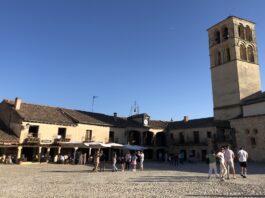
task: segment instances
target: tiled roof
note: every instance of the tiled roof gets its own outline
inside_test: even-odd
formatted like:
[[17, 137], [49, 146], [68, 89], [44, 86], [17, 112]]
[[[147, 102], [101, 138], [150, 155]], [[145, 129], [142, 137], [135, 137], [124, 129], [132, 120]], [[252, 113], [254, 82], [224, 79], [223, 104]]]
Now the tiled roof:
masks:
[[169, 123], [169, 122], [162, 121], [158, 120], [150, 120], [149, 123], [149, 127], [152, 128], [163, 128], [163, 129], [167, 127]]
[[[67, 125], [74, 125], [75, 123], [72, 119], [64, 115], [59, 108], [55, 107], [46, 106], [42, 105], [31, 104], [25, 103], [21, 103], [21, 106], [19, 110], [17, 110], [17, 112], [21, 118], [25, 121], [34, 122], [49, 123]], [[9, 102], [10, 105], [14, 105], [14, 102], [10, 101]]]
[[[107, 115], [99, 113], [89, 112], [78, 110], [74, 110], [65, 108], [53, 107], [43, 105], [31, 104], [22, 102], [20, 110], [15, 110], [23, 120], [26, 121], [45, 123], [56, 124], [73, 125], [79, 123], [97, 125], [115, 127], [126, 128], [124, 127], [144, 128], [143, 124], [133, 120], [133, 118], [141, 117], [148, 114], [141, 114], [128, 117], [128, 118], [124, 117], [120, 117], [112, 115]], [[162, 121], [150, 120], [149, 125], [150, 128], [165, 128], [167, 125], [167, 123]], [[5, 100], [9, 105], [14, 106], [14, 101]]]
[[210, 127], [214, 127], [215, 125], [214, 118], [212, 117], [208, 117], [210, 118], [206, 118], [196, 119], [190, 120], [186, 122], [182, 121], [178, 121], [169, 123], [170, 130], [171, 129], [180, 129], [197, 128]]
[[249, 96], [242, 101], [243, 106], [244, 105], [248, 105], [256, 103], [263, 102], [265, 101], [265, 92], [258, 92], [254, 94], [250, 96]]
[[18, 144], [19, 140], [17, 136], [11, 132], [8, 132], [8, 129], [7, 131], [5, 126], [4, 128], [4, 124], [3, 126], [2, 122], [0, 122], [0, 145], [5, 144]]

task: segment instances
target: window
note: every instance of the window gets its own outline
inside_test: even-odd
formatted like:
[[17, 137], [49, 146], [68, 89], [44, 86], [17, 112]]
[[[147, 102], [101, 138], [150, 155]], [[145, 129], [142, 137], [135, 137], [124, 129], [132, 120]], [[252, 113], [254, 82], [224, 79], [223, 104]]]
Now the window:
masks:
[[248, 135], [250, 132], [247, 128], [245, 131], [245, 135], [246, 133]]
[[238, 29], [238, 34], [241, 39], [245, 39], [244, 28], [245, 27], [241, 24], [239, 24]]
[[245, 28], [246, 34], [246, 40], [251, 41], [252, 41], [252, 32], [249, 26], [246, 26], [246, 30]]
[[247, 49], [247, 53], [248, 61], [252, 63], [254, 63], [254, 55], [253, 48], [250, 46], [248, 46]]
[[38, 134], [39, 126], [33, 125], [35, 126], [30, 126], [29, 129], [28, 135], [32, 137], [38, 137]]
[[255, 137], [251, 137], [250, 140], [251, 145], [254, 146], [256, 145], [256, 141]]
[[220, 33], [221, 32], [217, 31], [215, 33], [215, 41], [218, 45], [219, 44], [221, 40], [220, 39]]
[[185, 142], [184, 135], [181, 131], [179, 134], [179, 140], [180, 144], [184, 144]]
[[85, 141], [92, 141], [92, 130], [86, 130], [85, 139]]
[[219, 51], [217, 51], [215, 57], [215, 64], [217, 65], [221, 65], [222, 61], [221, 60], [221, 52]]
[[241, 60], [242, 60], [246, 61], [247, 59], [246, 52], [246, 48], [242, 43], [240, 46], [240, 56]]
[[226, 60], [228, 63], [231, 59], [230, 54], [230, 49], [228, 48], [226, 48]]
[[223, 27], [223, 39], [226, 40], [229, 38], [229, 34], [228, 29], [226, 26], [224, 29]]
[[193, 134], [194, 140], [194, 144], [199, 144], [200, 143], [199, 132], [200, 131], [194, 131]]
[[211, 131], [207, 131], [207, 138], [212, 138], [212, 134]]
[[109, 133], [109, 142], [114, 142], [114, 133], [115, 132], [111, 131]]
[[174, 134], [172, 133], [170, 133], [170, 139], [173, 140], [174, 140]]
[[59, 135], [61, 139], [66, 139], [66, 128], [58, 128], [58, 137]]

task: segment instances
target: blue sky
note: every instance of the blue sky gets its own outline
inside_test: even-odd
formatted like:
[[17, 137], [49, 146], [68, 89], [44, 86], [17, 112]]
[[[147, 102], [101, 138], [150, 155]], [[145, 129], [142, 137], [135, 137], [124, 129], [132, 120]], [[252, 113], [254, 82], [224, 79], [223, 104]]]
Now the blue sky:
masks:
[[1, 70], [0, 85], [0, 99], [21, 97], [24, 102], [92, 111], [92, 97], [96, 95], [93, 111], [110, 115], [117, 111], [119, 116], [128, 116], [135, 100], [139, 104], [140, 113], [148, 113], [152, 119], [163, 120], [181, 120], [185, 114], [192, 119], [213, 116], [213, 109], [208, 44], [207, 28], [231, 15], [233, 15], [256, 22], [256, 29], [259, 58], [261, 68], [262, 88], [264, 88], [265, 72], [264, 68], [265, 36], [265, 1], [257, 0], [225, 0], [219, 1], [207, 0], [82, 0], [64, 0], [0, 0], [0, 66]]

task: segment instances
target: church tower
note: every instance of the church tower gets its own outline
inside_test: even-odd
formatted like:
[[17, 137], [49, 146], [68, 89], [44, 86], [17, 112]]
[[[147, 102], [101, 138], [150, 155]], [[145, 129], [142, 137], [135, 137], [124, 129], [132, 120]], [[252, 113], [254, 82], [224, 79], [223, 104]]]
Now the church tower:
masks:
[[214, 116], [215, 120], [228, 120], [242, 115], [241, 104], [242, 100], [256, 93], [261, 91], [260, 79], [260, 75], [257, 52], [255, 27], [255, 23], [233, 16], [229, 16], [229, 17], [213, 26], [208, 29], [211, 72], [212, 85], [214, 109]]

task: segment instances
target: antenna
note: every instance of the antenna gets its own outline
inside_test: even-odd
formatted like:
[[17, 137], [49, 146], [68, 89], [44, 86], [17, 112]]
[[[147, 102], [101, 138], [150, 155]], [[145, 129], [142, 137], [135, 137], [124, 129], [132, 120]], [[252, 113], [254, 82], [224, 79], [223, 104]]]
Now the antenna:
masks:
[[93, 96], [92, 99], [92, 112], [94, 112], [94, 103], [96, 98], [98, 98], [98, 96]]

